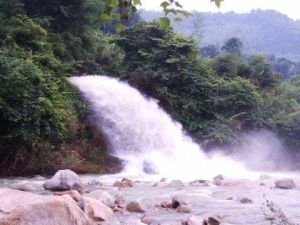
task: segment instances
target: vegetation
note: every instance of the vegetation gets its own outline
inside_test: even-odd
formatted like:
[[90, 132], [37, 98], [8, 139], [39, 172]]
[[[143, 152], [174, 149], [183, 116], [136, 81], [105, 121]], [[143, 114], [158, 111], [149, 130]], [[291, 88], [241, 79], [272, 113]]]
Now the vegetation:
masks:
[[[272, 10], [254, 10], [249, 13], [239, 14], [233, 12], [225, 13], [205, 13], [193, 12], [191, 17], [182, 17], [183, 21], [179, 24], [173, 23], [175, 31], [187, 35], [187, 36], [194, 35], [198, 38], [200, 47], [204, 47], [210, 45], [222, 46], [224, 42], [230, 38], [235, 37], [239, 38], [244, 44], [243, 50], [245, 53], [256, 54], [274, 55], [280, 58], [284, 57], [290, 60], [298, 62], [300, 61], [300, 45], [298, 39], [300, 34], [299, 21], [295, 21], [280, 13]], [[141, 15], [144, 20], [150, 22], [162, 16], [159, 12], [141, 11]]]
[[[234, 144], [237, 136], [240, 132], [254, 129], [267, 128], [282, 134], [288, 134], [287, 130], [291, 130], [290, 135], [300, 135], [297, 131], [299, 124], [298, 120], [299, 102], [296, 96], [299, 90], [294, 86], [298, 83], [296, 78], [291, 81], [281, 82], [280, 76], [272, 71], [271, 65], [261, 56], [251, 56], [241, 55], [242, 42], [237, 38], [229, 39], [223, 46], [223, 53], [212, 59], [200, 57], [195, 42], [191, 39], [185, 38], [177, 34], [170, 29], [162, 30], [156, 23], [147, 23], [145, 24], [138, 24], [121, 32], [117, 42], [120, 47], [125, 50], [125, 57], [123, 63], [123, 78], [128, 80], [146, 94], [160, 100], [161, 105], [177, 120], [181, 122], [184, 126], [195, 138], [209, 148], [220, 144], [224, 146]], [[299, 145], [298, 141], [292, 143], [287, 141], [295, 150]], [[288, 94], [286, 88], [290, 89], [293, 94]], [[132, 40], [132, 36], [137, 37]], [[285, 119], [289, 117], [291, 121]]]
[[[228, 146], [234, 144], [238, 135], [249, 130], [266, 128], [279, 134], [286, 142], [290, 150], [296, 153], [300, 146], [300, 106], [300, 81], [299, 76], [292, 76], [291, 68], [297, 68], [290, 60], [275, 57], [267, 58], [255, 55], [244, 55], [242, 49], [245, 45], [238, 37], [226, 40], [222, 48], [211, 45], [201, 49], [201, 54], [195, 39], [182, 36], [176, 33], [164, 23], [170, 23], [162, 18], [159, 23], [143, 23], [137, 13], [130, 17], [139, 1], [134, 1], [127, 5], [122, 5], [119, 1], [93, 0], [55, 1], [25, 0], [0, 0], [0, 170], [2, 175], [50, 172], [57, 168], [91, 164], [82, 162], [91, 161], [102, 162], [106, 160], [114, 163], [115, 159], [105, 158], [106, 143], [102, 133], [89, 122], [89, 107], [68, 83], [67, 78], [72, 75], [88, 73], [103, 73], [127, 80], [147, 95], [159, 99], [161, 105], [177, 120], [181, 122], [186, 130], [200, 143], [208, 149], [217, 146]], [[179, 5], [173, 10], [170, 5], [164, 4], [165, 13], [184, 13]], [[273, 69], [282, 73], [289, 73], [284, 81]], [[122, 25], [123, 30], [115, 29]], [[97, 171], [99, 167], [88, 170]]]

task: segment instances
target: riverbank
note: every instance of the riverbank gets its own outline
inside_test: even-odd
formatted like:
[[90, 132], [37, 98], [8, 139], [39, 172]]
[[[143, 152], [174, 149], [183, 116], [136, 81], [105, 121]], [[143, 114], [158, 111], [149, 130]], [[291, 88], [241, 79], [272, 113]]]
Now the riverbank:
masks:
[[[295, 223], [300, 223], [299, 213], [300, 207], [298, 200], [300, 196], [300, 180], [298, 175], [292, 177], [295, 186], [285, 183], [280, 189], [277, 182], [282, 176], [269, 176], [265, 175], [256, 180], [234, 179], [218, 176], [211, 180], [198, 180], [190, 182], [183, 182], [179, 180], [162, 179], [157, 176], [150, 176], [128, 177], [124, 179], [124, 174], [116, 175], [87, 175], [78, 177], [80, 185], [73, 185], [77, 191], [57, 191], [45, 190], [43, 184], [48, 180], [40, 175], [29, 179], [23, 178], [1, 179], [0, 184], [0, 225], [4, 224], [5, 219], [18, 217], [18, 222], [12, 224], [36, 224], [32, 221], [38, 221], [43, 219], [43, 215], [48, 215], [48, 211], [55, 214], [55, 210], [51, 205], [58, 201], [62, 211], [65, 207], [74, 209], [60, 219], [54, 216], [48, 220], [47, 225], [53, 224], [53, 219], [57, 219], [56, 224], [68, 225], [68, 217], [76, 218], [76, 224], [134, 225], [151, 224], [171, 225], [194, 224], [219, 224], [236, 225], [244, 224], [267, 225], [275, 221], [278, 214], [270, 212], [275, 206], [270, 205], [270, 201], [279, 206], [289, 220]], [[32, 214], [31, 221], [24, 222], [21, 217], [26, 209], [38, 210]], [[43, 214], [38, 209], [34, 209], [32, 204], [39, 204], [42, 208]], [[32, 198], [38, 199], [32, 202], [27, 200]], [[99, 208], [99, 204], [106, 205]], [[95, 198], [95, 202], [89, 198]], [[8, 204], [11, 208], [7, 209]]]

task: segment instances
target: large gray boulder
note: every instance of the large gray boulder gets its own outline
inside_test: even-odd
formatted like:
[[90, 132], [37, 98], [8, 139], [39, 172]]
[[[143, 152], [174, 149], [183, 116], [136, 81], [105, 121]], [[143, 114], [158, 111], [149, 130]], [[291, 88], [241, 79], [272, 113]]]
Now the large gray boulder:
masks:
[[0, 189], [0, 225], [91, 225], [90, 221], [80, 208], [77, 206], [75, 201], [69, 200], [66, 198], [55, 196], [42, 196], [22, 191], [15, 190], [9, 189]]
[[74, 172], [70, 170], [66, 169], [67, 170], [61, 170], [57, 171], [55, 175], [49, 180], [46, 181], [43, 185], [43, 186], [46, 190], [57, 191], [76, 190], [82, 193], [83, 187], [82, 183], [78, 175]]
[[277, 188], [284, 189], [292, 189], [296, 188], [296, 185], [293, 179], [281, 179], [276, 181], [275, 180], [275, 185]]

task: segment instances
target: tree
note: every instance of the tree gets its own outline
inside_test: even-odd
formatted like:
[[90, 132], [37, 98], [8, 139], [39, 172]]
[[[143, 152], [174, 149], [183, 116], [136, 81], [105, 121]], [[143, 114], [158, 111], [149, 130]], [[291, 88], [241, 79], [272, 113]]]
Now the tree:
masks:
[[237, 38], [235, 37], [227, 40], [222, 48], [222, 51], [226, 52], [224, 53], [235, 54], [241, 54], [242, 46], [243, 48], [243, 43]]
[[216, 45], [212, 45], [212, 44], [201, 48], [200, 50], [201, 56], [205, 58], [209, 57], [210, 58], [214, 58], [220, 54], [220, 52], [217, 46]]

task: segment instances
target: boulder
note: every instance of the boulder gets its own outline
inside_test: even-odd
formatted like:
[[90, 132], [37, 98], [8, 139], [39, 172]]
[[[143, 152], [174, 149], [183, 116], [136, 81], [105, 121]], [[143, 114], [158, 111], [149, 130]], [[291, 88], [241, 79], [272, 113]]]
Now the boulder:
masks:
[[66, 169], [67, 170], [61, 170], [57, 171], [55, 175], [49, 180], [46, 181], [43, 185], [43, 186], [46, 190], [57, 191], [76, 190], [80, 192], [82, 192], [83, 188], [82, 183], [78, 175], [74, 172], [70, 170]]
[[70, 191], [59, 192], [55, 192], [54, 195], [60, 196], [67, 195], [69, 196], [77, 202], [81, 201], [82, 200], [82, 196], [78, 191], [74, 190], [68, 190]]
[[115, 201], [113, 197], [108, 193], [106, 191], [100, 190], [97, 190], [93, 191], [87, 194], [86, 196], [92, 198], [96, 199], [96, 200], [100, 201], [106, 205], [112, 208], [113, 206], [114, 208], [114, 201]]
[[172, 203], [165, 201], [163, 201], [160, 206], [163, 208], [172, 208]]
[[126, 207], [126, 209], [130, 212], [141, 213], [145, 212], [145, 211], [138, 202], [133, 201], [133, 202], [128, 203]]
[[209, 185], [208, 181], [204, 180], [193, 180], [195, 181], [191, 181], [189, 184], [192, 186], [195, 186], [208, 187]]
[[284, 189], [292, 189], [296, 188], [296, 185], [293, 179], [281, 179], [276, 181], [275, 180], [275, 185], [277, 188]]
[[26, 192], [8, 189], [0, 189], [0, 225], [41, 225], [45, 224], [50, 225], [91, 225], [89, 220], [78, 206], [74, 202], [58, 196], [41, 196]]
[[171, 208], [176, 209], [181, 205], [187, 205], [186, 202], [185, 202], [181, 200], [177, 197], [173, 197], [171, 205]]
[[222, 185], [223, 181], [224, 181], [224, 177], [221, 175], [219, 175], [213, 178], [213, 183], [218, 186]]
[[182, 225], [203, 225], [203, 220], [204, 222], [203, 218], [198, 218], [194, 216], [190, 216], [186, 221], [182, 222]]
[[185, 186], [183, 182], [180, 180], [173, 180], [167, 185], [170, 187], [176, 187], [174, 188], [184, 187]]
[[125, 178], [124, 177], [121, 181], [117, 181], [112, 185], [115, 187], [121, 188], [132, 187], [134, 186], [134, 182], [132, 180]]
[[221, 223], [216, 219], [212, 217], [207, 218], [209, 219], [204, 220], [203, 225], [220, 225]]
[[254, 202], [250, 199], [248, 198], [241, 198], [240, 201], [242, 204], [250, 204]]
[[96, 221], [108, 221], [111, 217], [113, 214], [113, 210], [101, 202], [93, 198], [88, 197], [84, 197], [83, 202], [82, 200], [83, 206], [83, 210], [86, 215], [90, 218]]

